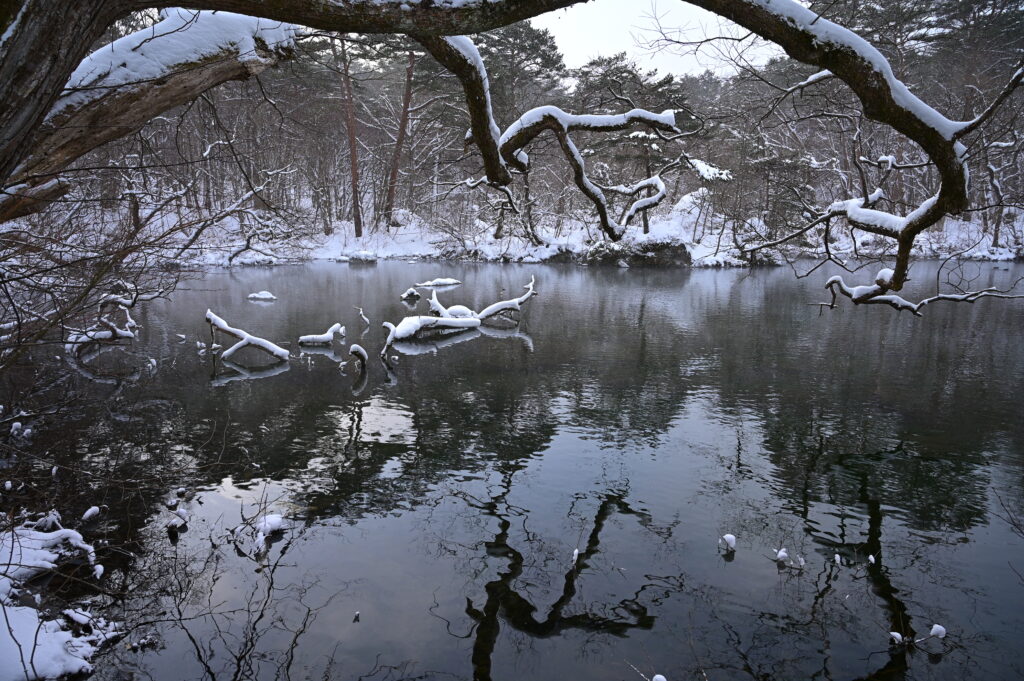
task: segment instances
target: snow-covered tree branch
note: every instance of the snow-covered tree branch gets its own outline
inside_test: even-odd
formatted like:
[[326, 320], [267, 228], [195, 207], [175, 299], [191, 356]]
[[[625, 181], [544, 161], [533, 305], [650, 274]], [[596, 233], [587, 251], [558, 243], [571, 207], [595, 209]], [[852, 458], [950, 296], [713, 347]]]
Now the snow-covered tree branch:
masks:
[[515, 298], [498, 301], [477, 312], [463, 305], [443, 306], [437, 298], [436, 289], [432, 294], [429, 304], [431, 315], [421, 315], [405, 317], [397, 325], [384, 321], [383, 326], [389, 333], [380, 354], [384, 358], [389, 348], [396, 342], [420, 339], [432, 333], [441, 332], [457, 332], [480, 327], [483, 322], [499, 315], [519, 312], [522, 305], [537, 294], [535, 290], [535, 279], [531, 278], [530, 282], [524, 286], [525, 293]]
[[[53, 177], [90, 150], [138, 130], [155, 116], [191, 101], [204, 92], [226, 81], [250, 78], [292, 54], [296, 27], [278, 22], [222, 12], [196, 12], [174, 9], [167, 10], [161, 21], [99, 49], [81, 62], [38, 130], [31, 152], [14, 170], [0, 202], [0, 222], [44, 207], [60, 193]], [[62, 182], [57, 186], [66, 191], [68, 183]]]

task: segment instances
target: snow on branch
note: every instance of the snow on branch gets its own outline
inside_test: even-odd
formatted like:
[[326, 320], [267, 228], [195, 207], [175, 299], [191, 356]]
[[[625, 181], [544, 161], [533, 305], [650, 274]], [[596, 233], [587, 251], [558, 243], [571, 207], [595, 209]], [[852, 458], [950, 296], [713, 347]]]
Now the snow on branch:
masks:
[[301, 345], [306, 345], [310, 346], [317, 345], [329, 345], [333, 340], [336, 333], [345, 337], [345, 327], [339, 323], [335, 323], [322, 334], [313, 334], [300, 336], [298, 342]]
[[66, 353], [75, 354], [88, 344], [105, 341], [128, 340], [136, 338], [135, 333], [130, 327], [120, 328], [106, 316], [100, 318], [96, 326], [81, 332], [70, 333], [64, 345]]
[[[984, 112], [972, 121], [956, 122], [943, 115], [916, 96], [895, 75], [891, 66], [881, 52], [859, 35], [822, 17], [819, 13], [793, 0], [689, 0], [694, 4], [731, 20], [758, 35], [779, 45], [793, 58], [824, 70], [807, 80], [820, 81], [826, 70], [847, 85], [858, 98], [867, 117], [891, 127], [920, 146], [939, 175], [939, 186], [935, 194], [904, 216], [892, 215], [869, 208], [870, 201], [833, 203], [832, 209], [849, 218], [854, 226], [895, 239], [897, 248], [894, 272], [889, 288], [898, 292], [907, 281], [911, 251], [916, 236], [950, 214], [958, 214], [968, 207], [967, 149], [959, 140], [982, 124], [1009, 96], [1024, 78], [1019, 67], [1002, 92]], [[807, 87], [805, 81], [796, 87]]]
[[620, 219], [620, 224], [628, 224], [637, 213], [657, 205], [666, 197], [666, 186], [660, 176], [655, 175], [628, 186], [619, 185], [610, 187], [604, 187], [604, 189], [628, 196], [633, 196], [645, 189], [654, 189], [654, 194], [645, 197], [643, 196], [632, 203], [626, 210]]
[[242, 330], [230, 326], [221, 318], [208, 309], [206, 313], [206, 319], [212, 328], [237, 339], [239, 342], [222, 352], [221, 359], [228, 359], [237, 351], [248, 346], [252, 346], [270, 354], [283, 361], [287, 361], [290, 353], [285, 349], [265, 339], [254, 336]]
[[[636, 125], [645, 125], [660, 134], [664, 132], [681, 133], [675, 124], [675, 110], [668, 110], [657, 114], [637, 107], [623, 114], [572, 114], [554, 106], [542, 106], [529, 110], [500, 134], [491, 107], [487, 71], [478, 51], [469, 38], [462, 36], [445, 38], [433, 36], [415, 35], [416, 39], [444, 66], [459, 78], [463, 86], [471, 121], [471, 130], [466, 140], [476, 144], [482, 156], [488, 185], [499, 189], [511, 184], [512, 178], [509, 169], [527, 172], [529, 160], [524, 148], [544, 130], [552, 131], [571, 167], [575, 184], [593, 203], [598, 213], [602, 231], [613, 240], [620, 238], [623, 226], [638, 212], [654, 207], [664, 198], [664, 191], [656, 191], [661, 178], [648, 178], [638, 183], [635, 193], [647, 188], [655, 189], [655, 195], [636, 200], [624, 213], [624, 225], [619, 225], [610, 214], [610, 208], [603, 189], [588, 178], [583, 157], [570, 136], [574, 131], [613, 132], [624, 130]], [[704, 169], [719, 178], [721, 172], [706, 165], [690, 164], [707, 179]], [[480, 181], [467, 181], [467, 186], [476, 187]]]
[[155, 116], [176, 106], [187, 103], [212, 86], [228, 81], [249, 78], [292, 54], [298, 27], [277, 21], [223, 12], [169, 9], [163, 11], [161, 21], [151, 27], [135, 32], [97, 50], [85, 58], [75, 70], [38, 131], [31, 153], [14, 171], [11, 181], [59, 172], [87, 152], [107, 142], [138, 130]]
[[643, 124], [653, 129], [669, 132], [679, 132], [675, 125], [674, 110], [667, 110], [658, 114], [642, 109], [635, 108], [623, 114], [570, 114], [555, 106], [548, 105], [531, 109], [510, 125], [500, 137], [499, 146], [502, 157], [508, 164], [520, 170], [526, 170], [526, 164], [520, 161], [522, 149], [545, 129], [566, 134], [580, 130], [602, 132], [612, 132], [625, 130], [636, 124]]
[[922, 316], [921, 309], [931, 303], [941, 301], [972, 303], [985, 297], [1011, 299], [1024, 298], [1024, 294], [1016, 294], [1012, 293], [1019, 281], [1005, 290], [992, 287], [975, 291], [967, 291], [960, 293], [941, 293], [914, 303], [900, 296], [890, 292], [893, 281], [894, 271], [889, 268], [884, 268], [877, 273], [874, 283], [870, 285], [848, 286], [841, 276], [833, 276], [826, 283], [825, 287], [831, 292], [832, 298], [830, 302], [820, 304], [826, 307], [835, 308], [838, 293], [851, 299], [854, 304], [881, 304], [888, 305], [899, 311], [907, 310], [916, 316]]
[[[96, 324], [87, 330], [70, 333], [64, 345], [65, 352], [74, 355], [81, 352], [87, 345], [107, 341], [130, 340], [135, 339], [138, 325], [132, 317], [130, 311], [139, 302], [150, 301], [165, 295], [164, 289], [142, 293], [135, 285], [120, 279], [117, 284], [120, 289], [118, 293], [110, 292], [101, 296], [98, 303], [98, 319]], [[121, 311], [124, 315], [124, 324], [121, 328], [107, 313], [108, 308], [113, 308], [113, 312]]]
[[482, 59], [472, 40], [464, 36], [443, 37], [417, 34], [413, 36], [439, 63], [458, 77], [463, 87], [470, 116], [471, 129], [466, 141], [475, 143], [481, 154], [488, 183], [497, 187], [505, 186], [511, 183], [512, 178], [499, 151], [500, 130], [494, 118], [491, 103], [488, 75]]
[[530, 298], [536, 295], [535, 287], [535, 278], [532, 276], [530, 282], [523, 287], [527, 292], [516, 298], [496, 302], [477, 313], [476, 317], [481, 320], [489, 318], [506, 311], [519, 311], [522, 304], [526, 303]]
[[429, 302], [431, 311], [435, 316], [406, 316], [397, 326], [389, 322], [384, 322], [382, 326], [388, 330], [388, 337], [380, 353], [383, 358], [388, 350], [396, 341], [407, 341], [420, 338], [429, 333], [449, 331], [455, 332], [479, 328], [484, 320], [505, 312], [520, 311], [522, 305], [535, 295], [535, 278], [531, 277], [530, 281], [524, 288], [526, 292], [518, 297], [493, 303], [479, 312], [475, 312], [467, 307], [460, 305], [446, 307], [439, 302], [435, 290]]

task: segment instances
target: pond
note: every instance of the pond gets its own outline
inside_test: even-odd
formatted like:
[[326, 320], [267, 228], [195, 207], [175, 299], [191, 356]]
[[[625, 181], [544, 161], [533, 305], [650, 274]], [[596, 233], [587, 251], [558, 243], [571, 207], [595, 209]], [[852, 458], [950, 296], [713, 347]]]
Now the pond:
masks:
[[[134, 626], [129, 636], [96, 659], [99, 679], [550, 679], [627, 680], [663, 674], [669, 679], [1009, 679], [1024, 676], [1024, 664], [1013, 653], [1024, 625], [1024, 420], [1022, 414], [1024, 305], [1012, 300], [929, 307], [921, 319], [883, 307], [819, 309], [825, 272], [798, 281], [787, 268], [740, 271], [385, 262], [373, 266], [326, 263], [209, 273], [135, 313], [142, 336], [132, 347], [99, 353], [58, 390], [85, 397], [58, 427], [40, 429], [31, 450], [40, 482], [60, 466], [53, 502], [72, 519], [92, 504], [108, 506], [100, 522], [82, 530], [107, 568], [101, 590], [118, 595], [110, 613]], [[526, 304], [518, 327], [467, 333], [380, 365], [381, 322], [412, 314], [398, 296], [415, 282], [450, 275], [465, 283], [438, 298], [476, 308], [516, 295], [535, 276], [539, 295]], [[269, 369], [267, 356], [246, 348], [227, 367], [195, 345], [210, 338], [203, 316], [207, 308], [248, 332], [291, 345], [292, 361]], [[297, 335], [319, 333], [337, 321], [348, 333], [331, 351], [299, 353]], [[1024, 266], [978, 264], [976, 285], [1006, 285]], [[257, 545], [255, 523], [268, 512], [284, 515], [284, 531]], [[371, 359], [365, 376], [344, 361], [349, 343], [365, 345]], [[890, 630], [922, 640], [914, 648], [888, 646]], [[246, 294], [266, 289], [278, 296], [273, 304], [252, 304]], [[949, 630], [945, 639], [926, 638], [934, 622]], [[736, 536], [734, 553], [718, 543], [725, 532]], [[178, 508], [189, 522], [176, 530]]]

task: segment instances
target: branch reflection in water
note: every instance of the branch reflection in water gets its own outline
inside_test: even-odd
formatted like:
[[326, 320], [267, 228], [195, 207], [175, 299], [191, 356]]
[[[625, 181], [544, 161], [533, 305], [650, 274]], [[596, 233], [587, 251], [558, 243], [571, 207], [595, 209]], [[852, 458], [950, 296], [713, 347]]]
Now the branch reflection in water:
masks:
[[[405, 346], [361, 371], [339, 346], [261, 370], [222, 365], [224, 382], [209, 384], [214, 361], [193, 351], [192, 340], [209, 332], [195, 312], [211, 308], [269, 338], [295, 338], [294, 329], [322, 329], [324, 317], [358, 329], [357, 303], [374, 319], [399, 319], [410, 311], [395, 293], [437, 275], [435, 264], [381, 263], [371, 270], [324, 264], [270, 271], [237, 271], [235, 284], [211, 274], [202, 288], [132, 311], [141, 328], [127, 361], [111, 349], [89, 361], [92, 373], [142, 371], [137, 381], [94, 383], [77, 370], [49, 391], [93, 396], [60, 431], [42, 421], [12, 477], [30, 483], [10, 501], [35, 509], [60, 505], [67, 518], [78, 518], [91, 504], [110, 506], [92, 533], [135, 556], [119, 560], [99, 548], [111, 610], [135, 626], [125, 643], [135, 645], [149, 634], [159, 645], [134, 652], [119, 646], [98, 662], [98, 677], [115, 679], [122, 670], [152, 679], [257, 678], [577, 678], [621, 680], [637, 673], [678, 678], [1001, 678], [1023, 670], [1003, 654], [1022, 625], [1021, 538], [1003, 518], [1021, 518], [1024, 430], [1016, 406], [1024, 352], [1004, 330], [1024, 324], [1021, 309], [985, 303], [913, 319], [877, 307], [821, 319], [807, 305], [827, 277], [795, 283], [786, 271], [607, 271], [596, 268], [451, 266], [467, 309], [479, 308], [538, 273], [546, 294], [531, 301], [518, 328], [484, 327]], [[269, 497], [293, 525], [258, 560], [244, 541], [239, 554], [227, 532]], [[164, 496], [180, 485], [194, 490], [187, 531], [168, 544]], [[264, 289], [312, 292], [262, 309], [247, 304], [240, 293]], [[950, 633], [914, 646], [888, 646], [888, 631], [921, 640], [937, 621]], [[771, 558], [780, 546], [807, 561], [802, 569], [779, 569]], [[58, 465], [61, 498], [31, 498]], [[739, 538], [735, 554], [719, 553], [717, 539], [727, 532]], [[377, 352], [384, 336], [375, 328], [360, 342]], [[160, 359], [155, 374], [144, 370], [147, 356]]]

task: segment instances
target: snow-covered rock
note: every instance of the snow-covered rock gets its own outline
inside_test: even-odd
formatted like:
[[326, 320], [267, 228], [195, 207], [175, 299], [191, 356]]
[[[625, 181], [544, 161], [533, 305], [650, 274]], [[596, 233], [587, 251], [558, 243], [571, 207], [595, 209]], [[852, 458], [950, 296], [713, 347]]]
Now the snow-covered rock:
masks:
[[439, 287], [456, 286], [462, 284], [461, 280], [449, 277], [440, 277], [416, 284], [417, 287], [431, 288], [432, 287]]
[[277, 297], [270, 292], [263, 289], [262, 291], [251, 293], [247, 296], [249, 300], [265, 302], [271, 302], [277, 300]]

